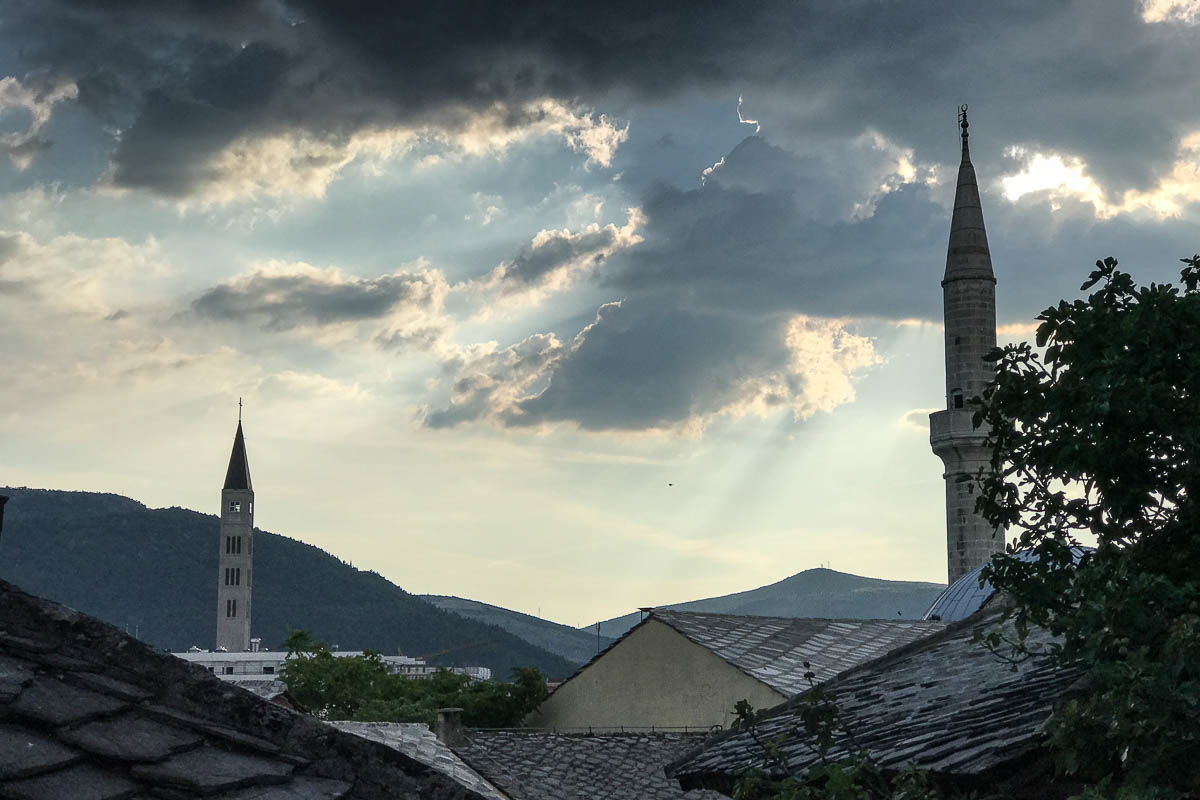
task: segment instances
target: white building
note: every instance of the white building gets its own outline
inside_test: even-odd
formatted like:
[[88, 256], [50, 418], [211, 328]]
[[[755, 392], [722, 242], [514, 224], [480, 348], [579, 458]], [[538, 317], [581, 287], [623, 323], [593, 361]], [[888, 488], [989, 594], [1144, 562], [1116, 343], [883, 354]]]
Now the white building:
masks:
[[[192, 648], [187, 652], [173, 654], [180, 658], [203, 667], [225, 680], [235, 681], [254, 680], [275, 680], [288, 657], [287, 651], [254, 650], [237, 652], [211, 651]], [[440, 667], [428, 665], [424, 660], [401, 655], [389, 656], [380, 656], [390, 672], [414, 679], [426, 678], [437, 672]], [[451, 667], [449, 672], [465, 675], [474, 680], [491, 680], [492, 672], [488, 667]], [[334, 657], [348, 657], [364, 655], [364, 651], [333, 651]]]

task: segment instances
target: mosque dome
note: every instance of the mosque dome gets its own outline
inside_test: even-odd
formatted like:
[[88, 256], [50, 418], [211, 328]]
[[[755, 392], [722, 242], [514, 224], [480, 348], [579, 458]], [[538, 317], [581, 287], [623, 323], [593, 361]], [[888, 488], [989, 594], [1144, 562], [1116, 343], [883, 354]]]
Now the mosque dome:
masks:
[[940, 593], [923, 616], [923, 620], [938, 620], [949, 622], [961, 620], [978, 611], [995, 591], [987, 580], [980, 586], [980, 573], [983, 568], [982, 564], [965, 573], [957, 580]]
[[[980, 582], [981, 565], [965, 573], [957, 580], [943, 591], [933, 602], [922, 618], [924, 620], [940, 620], [946, 622], [952, 622], [964, 619], [979, 610], [995, 591], [989, 581]], [[1023, 561], [1034, 561], [1038, 556], [1031, 550], [1023, 550], [1012, 555]], [[1085, 552], [1089, 552], [1094, 548], [1082, 547], [1073, 548], [1076, 563]]]

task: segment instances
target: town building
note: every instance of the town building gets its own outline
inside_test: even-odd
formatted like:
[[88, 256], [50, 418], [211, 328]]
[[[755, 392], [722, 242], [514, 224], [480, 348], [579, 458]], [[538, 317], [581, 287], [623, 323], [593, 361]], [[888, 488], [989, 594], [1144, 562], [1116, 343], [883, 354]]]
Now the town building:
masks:
[[730, 725], [738, 701], [747, 700], [756, 708], [770, 708], [810, 687], [809, 672], [814, 681], [824, 681], [852, 667], [942, 629], [938, 621], [794, 619], [656, 610], [558, 687], [526, 721], [532, 727], [568, 731], [617, 731], [665, 729], [701, 731]]
[[[193, 648], [186, 652], [173, 654], [182, 659], [199, 666], [223, 679], [231, 681], [261, 680], [266, 681], [276, 680], [288, 658], [287, 651], [256, 650], [239, 652], [209, 651]], [[475, 680], [490, 680], [492, 673], [489, 668], [474, 666], [447, 668], [429, 665], [424, 660], [402, 655], [392, 656], [380, 655], [389, 672], [415, 679], [428, 678], [440, 669], [447, 669], [452, 673], [465, 675]], [[365, 651], [338, 650], [331, 653], [335, 657], [364, 656]]]
[[[1049, 785], [1055, 767], [1041, 746], [1053, 707], [1079, 674], [1056, 667], [1049, 654], [1052, 637], [1041, 629], [1032, 629], [1027, 643], [1033, 655], [1016, 663], [995, 655], [976, 640], [1001, 623], [1003, 608], [996, 597], [982, 611], [935, 634], [834, 678], [823, 686], [836, 694], [840, 720], [833, 748], [822, 756], [803, 734], [803, 705], [795, 700], [770, 711], [751, 731], [731, 732], [668, 767], [684, 788], [708, 788], [728, 793], [739, 775], [747, 769], [760, 769], [776, 777], [801, 774], [823, 760], [836, 761], [861, 751], [887, 771], [911, 766], [928, 772], [942, 789], [1018, 798], [1052, 798], [1070, 795], [1069, 779]], [[761, 743], [777, 739], [781, 764], [768, 755]]]

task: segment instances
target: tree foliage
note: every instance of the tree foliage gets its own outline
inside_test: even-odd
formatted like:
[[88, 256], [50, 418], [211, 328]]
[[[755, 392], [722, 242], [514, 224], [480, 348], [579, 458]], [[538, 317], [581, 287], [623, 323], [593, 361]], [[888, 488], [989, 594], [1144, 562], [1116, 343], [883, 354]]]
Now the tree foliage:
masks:
[[[805, 673], [811, 687], [798, 699], [796, 709], [800, 724], [770, 739], [759, 737], [756, 725], [760, 715], [745, 699], [735, 705], [736, 717], [732, 727], [746, 731], [753, 737], [765, 756], [768, 768], [747, 770], [734, 782], [733, 800], [940, 800], [941, 796], [924, 773], [915, 770], [885, 771], [874, 762], [866, 751], [857, 745], [854, 734], [841, 717], [835, 692], [814, 683], [814, 672]], [[820, 762], [800, 774], [790, 767], [784, 746], [797, 741], [817, 755]], [[848, 743], [851, 749], [850, 755], [835, 760], [829, 755], [838, 742]]]
[[[1035, 348], [1026, 342], [995, 350], [996, 378], [982, 398], [975, 422], [989, 426], [994, 453], [990, 472], [981, 476], [980, 510], [993, 522], [1017, 533], [1009, 554], [996, 558], [983, 575], [1012, 598], [1009, 613], [1019, 633], [1036, 624], [1059, 636], [1052, 656], [1084, 670], [1078, 687], [1050, 721], [1049, 733], [1062, 770], [1089, 783], [1088, 797], [1176, 798], [1200, 795], [1200, 529], [1196, 503], [1200, 475], [1200, 256], [1183, 260], [1182, 288], [1168, 284], [1139, 286], [1109, 258], [1099, 262], [1081, 290], [1095, 289], [1086, 299], [1060, 302], [1041, 313]], [[1015, 557], [1015, 551], [1032, 551], [1037, 558]], [[1007, 648], [995, 634], [989, 644]], [[1016, 642], [1015, 657], [1022, 656], [1022, 642]]]
[[479, 681], [441, 669], [427, 678], [414, 679], [390, 672], [379, 653], [368, 651], [360, 656], [336, 656], [322, 643], [305, 631], [292, 631], [285, 643], [289, 656], [281, 672], [281, 678], [298, 701], [322, 718], [333, 720], [377, 721], [434, 723], [437, 709], [447, 707], [463, 708], [463, 723], [472, 727], [514, 727], [548, 695], [544, 678], [537, 668], [514, 669], [513, 682]]

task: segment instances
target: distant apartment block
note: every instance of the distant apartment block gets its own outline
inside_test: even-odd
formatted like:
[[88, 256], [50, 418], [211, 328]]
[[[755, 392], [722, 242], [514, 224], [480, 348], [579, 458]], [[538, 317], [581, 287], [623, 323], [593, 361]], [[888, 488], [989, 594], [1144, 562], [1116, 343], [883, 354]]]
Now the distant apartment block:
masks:
[[[288, 657], [288, 652], [266, 650], [234, 652], [210, 651], [193, 648], [186, 652], [174, 653], [179, 658], [202, 666], [208, 671], [225, 680], [234, 681], [257, 680], [274, 680], [281, 670]], [[443, 667], [428, 665], [424, 660], [401, 655], [391, 656], [384, 655], [382, 659], [390, 672], [414, 679], [428, 678]], [[465, 675], [474, 680], [489, 680], [493, 676], [490, 668], [478, 666], [446, 667], [452, 673]], [[332, 653], [336, 657], [364, 656], [364, 651], [337, 651]]]

